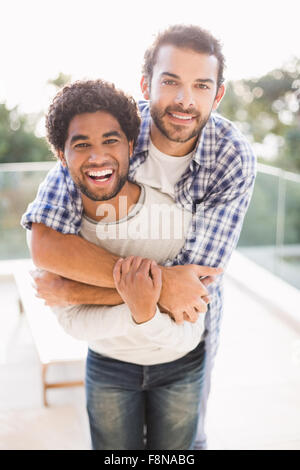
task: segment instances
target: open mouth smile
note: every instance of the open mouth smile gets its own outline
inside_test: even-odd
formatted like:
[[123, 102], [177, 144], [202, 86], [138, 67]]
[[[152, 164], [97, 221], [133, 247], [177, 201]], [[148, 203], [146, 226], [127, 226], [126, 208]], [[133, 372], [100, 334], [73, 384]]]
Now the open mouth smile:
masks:
[[167, 113], [170, 118], [171, 121], [174, 122], [182, 124], [188, 124], [193, 122], [196, 118], [197, 117], [190, 114], [186, 114], [174, 112], [169, 112]]
[[115, 172], [116, 171], [111, 168], [106, 168], [108, 169], [100, 170], [89, 170], [85, 172], [85, 174], [89, 180], [90, 181], [94, 184], [99, 185], [101, 185], [109, 183], [113, 179]]

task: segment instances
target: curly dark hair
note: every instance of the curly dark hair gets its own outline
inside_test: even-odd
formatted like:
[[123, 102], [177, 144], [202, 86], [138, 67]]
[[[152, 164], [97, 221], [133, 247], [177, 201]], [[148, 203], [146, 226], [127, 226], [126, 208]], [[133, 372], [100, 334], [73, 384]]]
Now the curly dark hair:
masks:
[[67, 85], [58, 92], [54, 98], [46, 117], [46, 123], [47, 137], [48, 141], [55, 151], [59, 150], [64, 151], [65, 144], [67, 137], [70, 122], [76, 115], [84, 113], [91, 113], [99, 111], [106, 111], [115, 117], [119, 123], [121, 128], [129, 141], [133, 141], [135, 146], [138, 137], [140, 125], [140, 119], [136, 103], [133, 98], [127, 95], [122, 91], [115, 88], [114, 84], [101, 80], [89, 80], [85, 81], [78, 81]]
[[221, 44], [217, 39], [213, 37], [211, 33], [195, 25], [179, 25], [181, 24], [171, 26], [166, 30], [158, 34], [154, 42], [146, 51], [144, 57], [144, 62], [142, 70], [143, 75], [145, 76], [150, 87], [152, 78], [154, 66], [156, 62], [159, 49], [164, 45], [172, 45], [181, 48], [186, 48], [191, 49], [197, 52], [213, 55], [217, 58], [219, 65], [217, 83], [218, 88], [224, 81], [223, 75], [225, 66], [225, 59], [222, 50]]

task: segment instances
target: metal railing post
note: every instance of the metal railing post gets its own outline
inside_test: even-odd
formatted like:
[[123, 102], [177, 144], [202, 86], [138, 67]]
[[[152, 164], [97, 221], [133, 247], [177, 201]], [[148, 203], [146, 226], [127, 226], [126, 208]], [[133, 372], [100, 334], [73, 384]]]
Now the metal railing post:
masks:
[[285, 172], [282, 170], [278, 170], [278, 191], [277, 206], [276, 229], [276, 234], [275, 257], [275, 273], [280, 275], [281, 269], [281, 264], [282, 260], [284, 243], [285, 233], [285, 212], [286, 190], [286, 185]]

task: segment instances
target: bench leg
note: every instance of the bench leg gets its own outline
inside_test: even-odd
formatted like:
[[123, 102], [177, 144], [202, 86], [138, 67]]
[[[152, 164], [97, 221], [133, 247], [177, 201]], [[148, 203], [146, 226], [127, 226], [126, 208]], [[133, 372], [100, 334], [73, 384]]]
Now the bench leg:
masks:
[[46, 374], [48, 369], [49, 364], [41, 364], [42, 370], [42, 377], [43, 399], [43, 403], [45, 407], [49, 406], [47, 399], [47, 389], [73, 387], [84, 386], [84, 381], [82, 380], [75, 381], [61, 382], [48, 383], [46, 378]]
[[19, 309], [19, 313], [22, 314], [24, 313], [24, 310], [22, 302], [20, 298], [18, 300]]
[[46, 407], [48, 407], [47, 396], [46, 391], [47, 393], [47, 388], [46, 375], [48, 364], [42, 364], [42, 378], [43, 396], [43, 405]]

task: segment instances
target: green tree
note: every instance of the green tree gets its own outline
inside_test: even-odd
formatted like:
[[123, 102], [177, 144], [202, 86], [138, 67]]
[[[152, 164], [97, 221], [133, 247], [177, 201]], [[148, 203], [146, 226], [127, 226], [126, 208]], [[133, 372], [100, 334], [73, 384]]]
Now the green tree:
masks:
[[[271, 164], [285, 169], [300, 172], [300, 108], [299, 104], [300, 92], [300, 59], [295, 58], [281, 68], [274, 70], [263, 76], [255, 79], [234, 81], [228, 84], [227, 91], [220, 107], [220, 112], [229, 119], [234, 121], [250, 138], [255, 143], [266, 144], [271, 141], [275, 146], [277, 153]], [[263, 153], [258, 156], [263, 160]], [[270, 163], [269, 159], [265, 163]]]
[[[11, 110], [6, 107], [5, 103], [0, 104], [0, 163], [5, 163], [31, 161], [38, 161], [51, 160], [53, 156], [45, 139], [37, 137], [35, 134], [36, 125], [42, 116], [42, 112], [36, 115], [27, 115], [19, 113], [17, 106]], [[47, 83], [55, 88], [55, 92], [71, 81], [71, 76], [61, 72], [53, 79], [49, 79]]]
[[5, 163], [31, 161], [36, 161], [51, 160], [51, 152], [45, 140], [36, 136], [34, 130], [39, 116], [33, 116], [23, 115], [19, 113], [17, 107], [9, 110], [3, 102], [0, 106], [0, 163]]
[[65, 74], [61, 72], [57, 75], [57, 77], [53, 79], [49, 79], [47, 83], [54, 86], [56, 89], [60, 89], [67, 84], [71, 82], [71, 75]]

